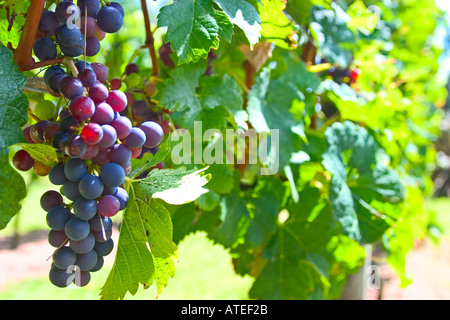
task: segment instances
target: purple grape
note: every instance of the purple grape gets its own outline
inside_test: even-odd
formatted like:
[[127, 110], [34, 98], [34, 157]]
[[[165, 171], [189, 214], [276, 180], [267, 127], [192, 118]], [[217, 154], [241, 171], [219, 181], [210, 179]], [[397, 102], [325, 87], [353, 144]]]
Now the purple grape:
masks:
[[97, 104], [94, 115], [91, 117], [91, 121], [101, 125], [108, 124], [112, 123], [114, 119], [114, 112], [112, 108], [107, 103], [103, 102], [102, 102], [98, 104]]
[[117, 134], [115, 129], [111, 125], [105, 124], [103, 125], [102, 126], [103, 132], [103, 136], [102, 140], [98, 144], [100, 148], [108, 148], [114, 145], [117, 139]]
[[117, 138], [120, 139], [125, 139], [130, 133], [132, 128], [132, 124], [130, 119], [125, 116], [120, 116], [118, 117], [112, 121], [111, 126], [113, 126], [115, 129], [117, 133]]
[[139, 128], [143, 130], [146, 136], [146, 141], [144, 145], [144, 147], [149, 148], [154, 148], [158, 146], [161, 142], [163, 138], [164, 134], [162, 127], [157, 123], [152, 121], [147, 121], [143, 123], [142, 123]]

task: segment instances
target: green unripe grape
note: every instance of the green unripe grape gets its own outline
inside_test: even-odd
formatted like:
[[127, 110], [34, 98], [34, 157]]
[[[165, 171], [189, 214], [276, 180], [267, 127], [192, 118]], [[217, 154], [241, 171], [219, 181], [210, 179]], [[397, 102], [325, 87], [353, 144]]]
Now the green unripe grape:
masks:
[[47, 100], [43, 100], [38, 103], [35, 108], [35, 114], [39, 119], [44, 120], [48, 120], [52, 118], [56, 115], [56, 108], [55, 104], [51, 101]]
[[136, 73], [132, 73], [128, 75], [127, 74], [125, 81], [128, 87], [137, 88], [141, 86], [143, 79], [144, 78], [140, 75]]

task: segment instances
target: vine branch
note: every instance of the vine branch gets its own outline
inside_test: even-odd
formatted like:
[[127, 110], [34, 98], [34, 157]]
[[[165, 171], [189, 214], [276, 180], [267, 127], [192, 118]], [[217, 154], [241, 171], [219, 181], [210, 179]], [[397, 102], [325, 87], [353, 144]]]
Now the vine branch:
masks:
[[158, 62], [155, 49], [153, 33], [151, 29], [151, 26], [149, 14], [146, 0], [141, 0], [141, 5], [143, 13], [146, 35], [145, 45], [142, 47], [148, 48], [149, 50], [150, 55], [152, 63], [152, 76], [159, 76]]

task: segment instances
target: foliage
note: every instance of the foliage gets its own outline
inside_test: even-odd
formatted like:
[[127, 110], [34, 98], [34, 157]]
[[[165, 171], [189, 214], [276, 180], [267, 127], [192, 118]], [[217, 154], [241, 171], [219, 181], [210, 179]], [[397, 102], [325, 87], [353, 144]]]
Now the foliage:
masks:
[[[146, 80], [156, 82], [156, 94], [150, 98], [154, 108], [171, 111], [164, 116], [173, 126], [181, 126], [194, 137], [194, 121], [202, 121], [202, 135], [209, 128], [225, 135], [227, 129], [245, 131], [250, 128], [259, 133], [270, 133], [274, 128], [279, 130], [279, 150], [270, 149], [268, 159], [279, 158], [279, 171], [273, 175], [261, 175], [261, 169], [272, 162], [249, 164], [223, 161], [219, 163], [198, 163], [194, 152], [188, 156], [192, 161], [177, 166], [168, 155], [173, 148], [168, 138], [154, 160], [135, 161], [126, 188], [130, 195], [130, 204], [123, 217], [115, 264], [101, 292], [103, 299], [124, 298], [127, 292], [135, 294], [141, 284], [145, 288], [156, 282], [159, 294], [175, 274], [174, 261], [177, 256], [176, 243], [192, 232], [203, 230], [215, 242], [231, 250], [237, 274], [250, 274], [255, 279], [249, 297], [256, 299], [334, 299], [339, 297], [347, 275], [357, 271], [365, 258], [363, 245], [381, 241], [388, 254], [388, 259], [405, 284], [409, 282], [404, 262], [415, 238], [425, 236], [430, 219], [422, 201], [431, 191], [430, 173], [434, 166], [435, 152], [431, 146], [439, 134], [440, 103], [444, 98], [444, 86], [434, 78], [438, 67], [439, 50], [429, 41], [440, 13], [433, 2], [423, 0], [399, 1], [374, 1], [222, 0], [176, 0], [161, 8], [158, 17], [155, 47], [170, 43], [174, 66], [157, 61], [160, 72], [156, 80], [149, 73], [153, 67], [146, 50], [138, 49], [132, 57], [147, 72]], [[10, 51], [1, 45], [0, 50], [0, 119], [0, 177], [13, 176], [2, 180], [0, 204], [0, 229], [18, 210], [20, 201], [25, 195], [25, 187], [7, 162], [7, 147], [18, 143], [26, 149], [20, 129], [26, 122], [26, 100], [21, 90], [25, 80], [15, 66]], [[116, 51], [99, 57], [111, 68], [124, 67], [129, 61], [127, 43], [119, 42], [116, 36], [107, 39]], [[339, 69], [362, 71], [360, 77], [354, 81], [341, 81], [332, 77], [332, 71]], [[167, 170], [154, 170], [146, 179], [137, 179], [139, 173], [164, 160]], [[119, 37], [136, 39], [136, 31], [144, 39], [144, 30], [137, 31], [137, 24], [124, 29]], [[221, 142], [210, 138], [200, 141], [189, 141], [205, 150]], [[2, 43], [16, 45], [18, 31], [2, 34]], [[51, 151], [33, 150], [52, 160]], [[368, 6], [380, 8], [379, 21]], [[128, 15], [141, 15], [130, 3]]]

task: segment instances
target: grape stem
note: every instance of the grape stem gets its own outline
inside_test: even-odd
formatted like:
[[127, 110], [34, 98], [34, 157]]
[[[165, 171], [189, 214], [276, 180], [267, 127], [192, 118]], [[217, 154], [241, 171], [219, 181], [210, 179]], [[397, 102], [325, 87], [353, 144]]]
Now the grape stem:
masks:
[[158, 62], [155, 49], [153, 33], [151, 29], [151, 24], [148, 9], [146, 0], [141, 0], [141, 7], [143, 12], [144, 20], [146, 35], [145, 45], [141, 47], [146, 48], [150, 49], [149, 50], [150, 55], [152, 63], [152, 76], [158, 76], [159, 74]]

